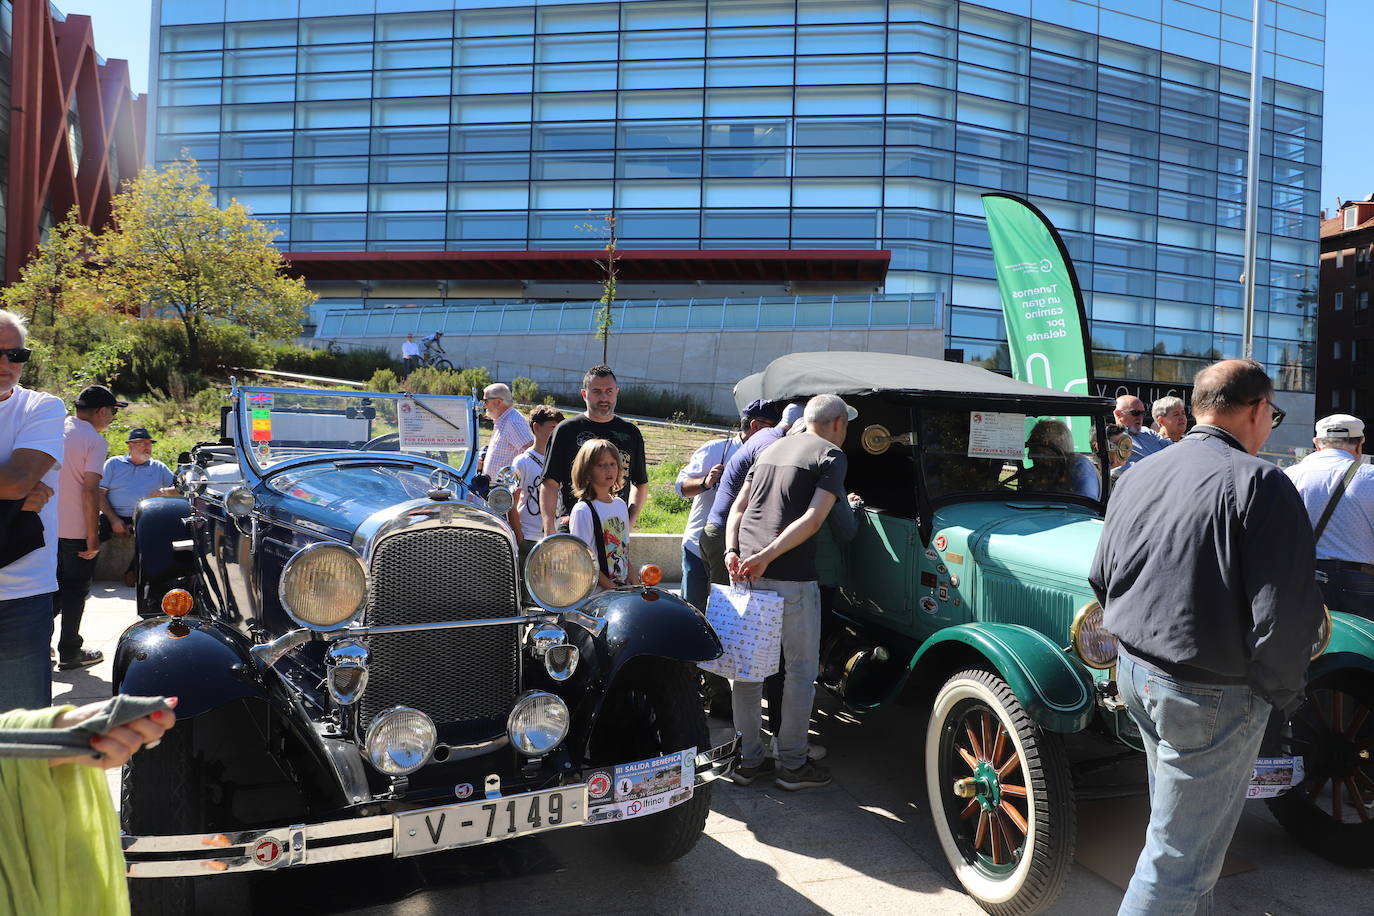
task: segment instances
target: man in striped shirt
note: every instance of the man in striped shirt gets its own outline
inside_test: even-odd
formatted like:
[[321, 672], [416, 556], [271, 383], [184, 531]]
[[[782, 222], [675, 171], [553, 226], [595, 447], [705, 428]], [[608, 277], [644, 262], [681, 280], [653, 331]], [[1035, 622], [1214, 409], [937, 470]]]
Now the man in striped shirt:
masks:
[[493, 422], [493, 435], [487, 446], [479, 471], [493, 478], [504, 468], [510, 466], [515, 457], [535, 441], [527, 420], [514, 407], [513, 397], [509, 387], [501, 382], [487, 386], [483, 393], [486, 412]]

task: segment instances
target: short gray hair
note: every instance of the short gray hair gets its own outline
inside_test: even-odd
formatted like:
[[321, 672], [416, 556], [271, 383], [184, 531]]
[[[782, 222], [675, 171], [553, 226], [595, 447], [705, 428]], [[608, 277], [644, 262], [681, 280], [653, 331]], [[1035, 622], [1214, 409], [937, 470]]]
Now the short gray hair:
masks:
[[26, 320], [23, 317], [7, 310], [0, 310], [0, 327], [11, 327], [19, 334], [21, 345], [26, 344], [27, 334]]
[[807, 403], [804, 412], [804, 420], [807, 425], [822, 425], [833, 423], [837, 418], [848, 416], [848, 408], [844, 401], [836, 395], [830, 394], [823, 394], [812, 397]]
[[1154, 401], [1151, 407], [1151, 414], [1153, 418], [1157, 420], [1161, 418], [1176, 406], [1182, 408], [1184, 407], [1184, 403], [1181, 398], [1174, 396], [1165, 396]]
[[495, 383], [488, 386], [483, 392], [484, 398], [498, 398], [509, 404], [514, 404], [513, 396], [510, 387], [503, 383]]
[[1315, 447], [1319, 449], [1336, 448], [1352, 451], [1364, 441], [1363, 437], [1352, 438], [1344, 437], [1325, 437], [1313, 439]]

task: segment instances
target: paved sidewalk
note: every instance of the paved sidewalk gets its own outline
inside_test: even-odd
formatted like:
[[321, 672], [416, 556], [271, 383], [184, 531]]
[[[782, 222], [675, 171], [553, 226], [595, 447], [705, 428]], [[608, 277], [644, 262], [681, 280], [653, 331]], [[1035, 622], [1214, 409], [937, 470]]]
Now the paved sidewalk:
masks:
[[[845, 914], [918, 913], [922, 916], [971, 915], [983, 912], [961, 892], [948, 869], [926, 811], [919, 736], [912, 730], [913, 710], [891, 707], [857, 718], [820, 693], [814, 739], [828, 747], [836, 783], [824, 789], [788, 793], [761, 782], [746, 789], [717, 781], [705, 835], [690, 854], [670, 866], [650, 869], [627, 861], [597, 828], [584, 828], [403, 861], [365, 860], [269, 876], [268, 895], [299, 913], [355, 913], [370, 916], [426, 916], [437, 913], [494, 914], [549, 911], [563, 915], [620, 913], [679, 914]], [[1369, 913], [1374, 895], [1374, 873], [1336, 867], [1298, 847], [1257, 802], [1248, 805], [1231, 851], [1251, 869], [1221, 879], [1216, 896], [1218, 913], [1316, 916]], [[108, 696], [112, 653], [120, 631], [136, 620], [130, 588], [97, 582], [82, 629], [88, 646], [106, 651], [105, 663], [84, 671], [54, 673], [56, 701], [81, 702]], [[1098, 916], [1116, 911], [1122, 891], [1081, 865], [1074, 865], [1064, 896], [1051, 911], [1059, 916]], [[1080, 826], [1080, 849], [1101, 839], [1104, 827]], [[1143, 821], [1127, 817], [1108, 830], [1143, 834]], [[1097, 811], [1116, 810], [1117, 802], [1092, 802]], [[729, 724], [712, 720], [717, 735], [729, 734]], [[111, 773], [111, 786], [117, 800], [117, 773]], [[1086, 819], [1091, 805], [1079, 802]]]

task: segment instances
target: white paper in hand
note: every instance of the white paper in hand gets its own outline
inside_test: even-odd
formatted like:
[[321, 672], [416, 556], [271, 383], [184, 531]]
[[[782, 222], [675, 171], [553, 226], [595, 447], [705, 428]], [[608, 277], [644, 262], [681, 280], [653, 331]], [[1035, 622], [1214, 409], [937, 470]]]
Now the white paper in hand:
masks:
[[778, 671], [780, 659], [783, 600], [777, 593], [750, 589], [745, 583], [728, 586], [712, 584], [706, 612], [707, 618], [719, 637], [724, 651], [720, 658], [698, 664], [702, 669], [732, 680], [761, 681]]

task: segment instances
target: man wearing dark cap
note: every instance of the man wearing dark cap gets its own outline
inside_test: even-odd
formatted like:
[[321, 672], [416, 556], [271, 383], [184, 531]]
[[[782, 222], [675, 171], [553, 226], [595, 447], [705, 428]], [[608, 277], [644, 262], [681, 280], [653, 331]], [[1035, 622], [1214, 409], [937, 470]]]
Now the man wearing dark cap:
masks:
[[1313, 443], [1316, 450], [1285, 471], [1301, 495], [1316, 536], [1316, 568], [1325, 603], [1329, 608], [1374, 618], [1374, 468], [1363, 462], [1364, 422], [1349, 414], [1335, 414], [1316, 421]]
[[[101, 484], [102, 537], [108, 533], [120, 537], [131, 534], [134, 516], [139, 502], [145, 498], [162, 495], [174, 495], [172, 471], [163, 463], [151, 457], [154, 440], [146, 428], [132, 428], [126, 440], [127, 455], [111, 457], [104, 463]], [[137, 545], [135, 540], [133, 556], [125, 573], [125, 583], [131, 586], [135, 584], [137, 558]]]
[[64, 453], [58, 493], [58, 589], [54, 597], [53, 614], [62, 616], [58, 646], [58, 669], [65, 670], [86, 667], [100, 663], [104, 653], [82, 648], [79, 627], [89, 593], [99, 546], [100, 485], [108, 447], [102, 433], [111, 423], [118, 410], [129, 405], [116, 398], [107, 387], [89, 386], [81, 391], [74, 403], [74, 415], [66, 418], [64, 430]]

